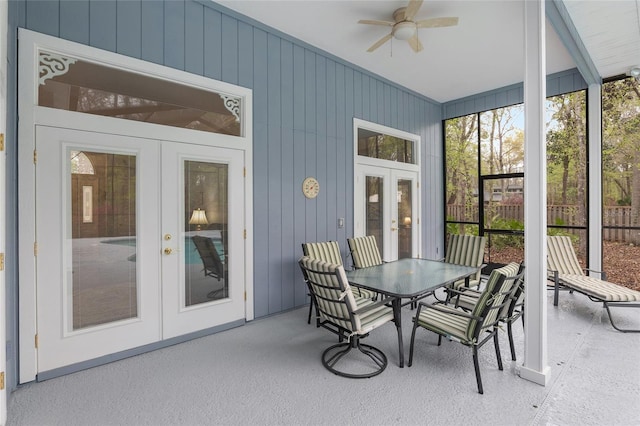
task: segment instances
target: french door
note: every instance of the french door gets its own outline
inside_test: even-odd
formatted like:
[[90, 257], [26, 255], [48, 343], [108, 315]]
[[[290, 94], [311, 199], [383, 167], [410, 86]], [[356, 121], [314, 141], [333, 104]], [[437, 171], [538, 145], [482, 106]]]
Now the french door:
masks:
[[384, 261], [392, 261], [400, 258], [417, 257], [419, 249], [419, 209], [418, 172], [407, 170], [367, 165], [356, 165], [355, 187], [356, 199], [354, 205], [354, 232], [355, 236], [364, 235], [374, 235]]
[[[243, 215], [228, 213], [244, 211], [243, 152], [237, 150], [50, 127], [36, 126], [36, 230], [37, 246], [36, 269], [37, 337], [37, 371], [44, 372], [244, 318], [244, 281]], [[216, 274], [211, 272], [209, 258], [218, 259]], [[207, 248], [199, 250], [195, 243], [200, 238]]]

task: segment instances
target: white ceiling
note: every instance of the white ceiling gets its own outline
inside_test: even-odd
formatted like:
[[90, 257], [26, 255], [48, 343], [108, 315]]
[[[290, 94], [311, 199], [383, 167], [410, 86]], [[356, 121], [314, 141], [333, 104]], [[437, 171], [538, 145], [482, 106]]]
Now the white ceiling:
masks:
[[[375, 42], [389, 32], [389, 27], [357, 24], [359, 19], [368, 19], [392, 21], [393, 11], [408, 4], [407, 0], [219, 0], [221, 4], [229, 8], [437, 101], [446, 102], [523, 81], [524, 72], [523, 1], [503, 0], [496, 1], [474, 0], [425, 1], [414, 20], [453, 16], [459, 17], [459, 24], [453, 27], [420, 29], [419, 37], [424, 47], [422, 52], [415, 54], [406, 42], [393, 39], [372, 53], [365, 52]], [[627, 72], [632, 65], [640, 65], [640, 0], [567, 0], [566, 4], [573, 21], [601, 76], [606, 77]], [[576, 67], [574, 62], [549, 23], [546, 24], [547, 73], [553, 73]]]

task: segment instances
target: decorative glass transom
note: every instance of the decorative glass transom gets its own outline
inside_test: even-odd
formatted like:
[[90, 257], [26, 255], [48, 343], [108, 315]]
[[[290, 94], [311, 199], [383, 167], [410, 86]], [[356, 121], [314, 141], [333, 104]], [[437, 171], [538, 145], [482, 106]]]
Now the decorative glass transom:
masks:
[[38, 105], [48, 107], [111, 117], [236, 136], [242, 136], [242, 98], [225, 93], [221, 93], [142, 74], [44, 51], [39, 51], [39, 78]]

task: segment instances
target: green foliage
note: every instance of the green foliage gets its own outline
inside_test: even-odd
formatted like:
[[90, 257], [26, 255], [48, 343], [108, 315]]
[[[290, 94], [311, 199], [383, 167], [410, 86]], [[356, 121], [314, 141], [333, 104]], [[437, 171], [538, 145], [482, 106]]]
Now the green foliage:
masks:
[[480, 226], [476, 225], [453, 223], [448, 222], [446, 225], [446, 233], [447, 239], [450, 234], [472, 235], [476, 236], [479, 235], [479, 227]]
[[548, 228], [547, 231], [547, 235], [550, 236], [568, 236], [571, 240], [573, 245], [575, 246], [579, 239], [579, 236], [575, 234], [568, 232], [568, 230], [559, 228]]
[[[519, 248], [524, 248], [524, 239], [522, 235], [504, 234], [491, 234], [491, 249], [500, 250], [507, 247]], [[524, 230], [524, 223], [514, 219], [507, 219], [499, 217], [492, 218], [490, 227], [495, 230], [516, 231], [520, 231]]]

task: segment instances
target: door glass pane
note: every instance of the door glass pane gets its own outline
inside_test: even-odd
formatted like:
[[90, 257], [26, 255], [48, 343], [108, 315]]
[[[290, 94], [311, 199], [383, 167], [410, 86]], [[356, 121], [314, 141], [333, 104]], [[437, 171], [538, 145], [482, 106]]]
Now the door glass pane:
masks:
[[383, 248], [384, 244], [383, 237], [383, 185], [384, 181], [382, 177], [367, 176], [366, 179], [366, 231], [366, 235], [374, 235], [379, 249], [380, 253], [384, 253]]
[[398, 229], [398, 259], [412, 257], [412, 225], [413, 221], [412, 214], [412, 206], [413, 202], [412, 191], [412, 180], [398, 180], [397, 195]]
[[72, 150], [69, 154], [70, 168], [70, 195], [72, 288], [72, 330], [135, 317], [138, 313], [137, 303], [136, 256], [136, 156], [132, 155]]
[[207, 162], [185, 161], [184, 166], [185, 180], [185, 214], [184, 218], [185, 240], [185, 305], [189, 306], [229, 297], [227, 258], [228, 251], [227, 242], [228, 216], [228, 165]]

